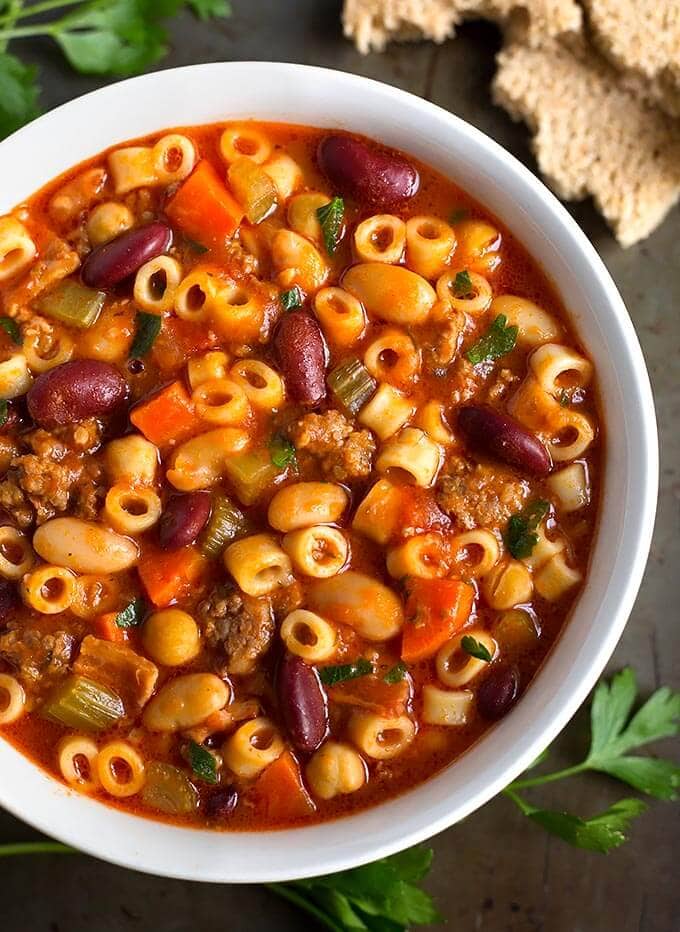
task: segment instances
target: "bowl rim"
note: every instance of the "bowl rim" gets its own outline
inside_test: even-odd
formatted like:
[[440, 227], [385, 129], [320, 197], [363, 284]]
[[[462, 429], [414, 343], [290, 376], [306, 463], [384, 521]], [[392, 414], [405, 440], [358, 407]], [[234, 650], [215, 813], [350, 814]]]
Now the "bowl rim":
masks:
[[[609, 367], [627, 406], [622, 412], [626, 457], [621, 494], [625, 495], [623, 514], [619, 516], [621, 543], [612, 561], [611, 584], [589, 608], [594, 612], [582, 649], [571, 646], [572, 666], [557, 685], [547, 681], [546, 667], [553, 667], [565, 638], [564, 633], [512, 714], [492, 729], [496, 753], [488, 754], [489, 733], [452, 766], [398, 797], [358, 814], [316, 826], [274, 831], [225, 833], [179, 827], [124, 813], [66, 789], [4, 741], [0, 741], [0, 768], [10, 777], [0, 782], [0, 805], [37, 829], [114, 864], [168, 877], [218, 882], [266, 882], [291, 880], [354, 867], [422, 842], [470, 814], [522, 772], [564, 727], [594, 686], [622, 633], [642, 579], [653, 530], [658, 482], [658, 450], [653, 398], [642, 352], [623, 301], [597, 252], [565, 208], [535, 175], [491, 138], [448, 111], [404, 91], [378, 81], [332, 69], [289, 63], [248, 61], [207, 63], [149, 73], [95, 90], [55, 108], [0, 143], [0, 179], [3, 163], [55, 139], [64, 123], [86, 125], [100, 105], [118, 107], [126, 100], [147, 101], [154, 90], [177, 91], [187, 81], [271, 82], [296, 90], [300, 97], [341, 92], [408, 117], [394, 131], [398, 137], [409, 121], [427, 123], [434, 138], [455, 138], [474, 152], [481, 170], [504, 178], [502, 189], [527, 224], [559, 242], [566, 259], [587, 268], [590, 279], [577, 285], [597, 309], [598, 325], [620, 355]], [[181, 123], [158, 125], [141, 104], [139, 116], [149, 127], [139, 132], [120, 131], [124, 140]], [[484, 760], [488, 770], [470, 771], [470, 760]], [[406, 142], [386, 141], [407, 151], [414, 149]], [[514, 227], [495, 205], [493, 210], [508, 227]], [[264, 105], [251, 118], [263, 120]], [[602, 551], [598, 534], [592, 553]], [[352, 129], [352, 117], [338, 124]], [[331, 105], [327, 126], [335, 119]], [[538, 679], [544, 694], [538, 702]], [[586, 599], [587, 585], [576, 607]], [[222, 119], [235, 119], [233, 109]]]

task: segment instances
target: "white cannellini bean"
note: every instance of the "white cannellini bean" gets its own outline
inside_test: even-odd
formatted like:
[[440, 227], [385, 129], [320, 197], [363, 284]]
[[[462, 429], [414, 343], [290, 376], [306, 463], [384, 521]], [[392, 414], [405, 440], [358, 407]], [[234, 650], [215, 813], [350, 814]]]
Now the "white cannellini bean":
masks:
[[66, 567], [79, 573], [98, 574], [107, 574], [121, 572], [136, 564], [139, 554], [137, 544], [130, 539], [112, 531], [99, 524], [74, 517], [53, 518], [41, 526], [36, 531], [33, 538], [33, 548], [48, 563]]

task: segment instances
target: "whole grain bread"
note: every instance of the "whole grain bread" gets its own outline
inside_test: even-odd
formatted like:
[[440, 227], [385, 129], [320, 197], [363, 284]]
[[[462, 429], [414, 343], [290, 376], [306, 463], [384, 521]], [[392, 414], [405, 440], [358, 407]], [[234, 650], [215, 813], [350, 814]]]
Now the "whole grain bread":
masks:
[[533, 145], [539, 168], [559, 196], [565, 199], [581, 199], [591, 195], [621, 244], [627, 247], [648, 235], [680, 197], [680, 124], [664, 113], [643, 103], [631, 90], [623, 86], [618, 74], [607, 62], [584, 45], [580, 52], [553, 41], [537, 48], [512, 43], [498, 54], [498, 71], [493, 85], [494, 99], [516, 119], [526, 121], [534, 135]]
[[531, 44], [542, 42], [545, 38], [579, 33], [582, 22], [582, 11], [576, 0], [345, 0], [343, 19], [344, 34], [353, 39], [360, 51], [383, 50], [388, 42], [423, 38], [441, 42], [454, 35], [455, 29], [464, 19], [485, 18], [499, 22], [511, 29], [513, 39]]
[[586, 12], [590, 37], [601, 53], [624, 75], [624, 83], [638, 95], [656, 103], [673, 116], [680, 117], [680, 0], [581, 0]]

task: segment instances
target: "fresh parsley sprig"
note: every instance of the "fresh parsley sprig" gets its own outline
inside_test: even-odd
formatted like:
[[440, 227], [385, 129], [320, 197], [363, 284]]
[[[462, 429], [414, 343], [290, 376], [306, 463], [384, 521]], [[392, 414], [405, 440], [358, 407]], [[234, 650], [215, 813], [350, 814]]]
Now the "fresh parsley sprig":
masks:
[[511, 352], [515, 346], [518, 334], [518, 329], [517, 325], [507, 326], [507, 317], [501, 313], [495, 319], [487, 331], [470, 348], [466, 353], [467, 360], [474, 365], [487, 361], [493, 361]]
[[520, 512], [510, 517], [504, 536], [504, 541], [512, 556], [518, 559], [528, 558], [538, 542], [537, 528], [550, 509], [550, 504], [547, 500], [538, 499], [531, 502]]
[[316, 214], [321, 226], [324, 242], [328, 254], [332, 256], [335, 252], [341, 238], [344, 215], [344, 201], [341, 197], [335, 196], [330, 202], [317, 209]]
[[[37, 70], [6, 50], [10, 40], [41, 36], [50, 38], [56, 43], [72, 67], [79, 73], [112, 76], [124, 76], [142, 72], [166, 56], [168, 37], [164, 23], [184, 9], [189, 9], [200, 19], [229, 16], [230, 8], [228, 0], [42, 0], [29, 4], [22, 0], [0, 0], [0, 137], [6, 136], [39, 114], [38, 98], [39, 90]], [[47, 14], [56, 10], [60, 12], [53, 18], [42, 17], [36, 22], [33, 18], [38, 14]]]

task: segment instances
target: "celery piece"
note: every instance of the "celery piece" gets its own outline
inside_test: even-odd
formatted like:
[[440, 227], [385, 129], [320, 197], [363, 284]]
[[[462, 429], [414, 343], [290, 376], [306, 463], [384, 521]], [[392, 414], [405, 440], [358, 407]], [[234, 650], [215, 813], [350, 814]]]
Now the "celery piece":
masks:
[[256, 451], [242, 453], [228, 458], [225, 463], [225, 473], [232, 485], [240, 501], [245, 505], [250, 505], [257, 501], [280, 473], [279, 469], [272, 463], [269, 448], [264, 448]]
[[189, 814], [198, 807], [198, 793], [188, 777], [183, 771], [172, 765], [152, 760], [145, 768], [145, 783], [141, 793], [141, 799], [147, 805], [159, 811], [172, 815]]
[[124, 705], [120, 697], [110, 689], [83, 676], [72, 675], [49, 694], [41, 710], [41, 716], [71, 728], [89, 731], [100, 731], [109, 728], [125, 715]]
[[368, 402], [375, 392], [377, 384], [361, 361], [353, 358], [341, 364], [329, 374], [327, 380], [330, 387], [336, 397], [349, 413], [356, 415], [364, 405]]
[[72, 279], [66, 279], [61, 282], [50, 292], [36, 302], [37, 309], [42, 313], [68, 326], [84, 329], [94, 325], [101, 311], [106, 297], [105, 293], [87, 287], [80, 282]]
[[261, 222], [277, 206], [277, 192], [273, 181], [261, 167], [247, 157], [237, 159], [231, 164], [228, 170], [228, 180], [234, 195], [245, 212], [247, 219], [254, 224]]
[[225, 495], [221, 493], [213, 494], [211, 516], [199, 542], [200, 550], [206, 557], [213, 558], [219, 555], [227, 543], [234, 539], [245, 527], [245, 517], [235, 504]]

